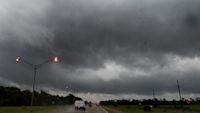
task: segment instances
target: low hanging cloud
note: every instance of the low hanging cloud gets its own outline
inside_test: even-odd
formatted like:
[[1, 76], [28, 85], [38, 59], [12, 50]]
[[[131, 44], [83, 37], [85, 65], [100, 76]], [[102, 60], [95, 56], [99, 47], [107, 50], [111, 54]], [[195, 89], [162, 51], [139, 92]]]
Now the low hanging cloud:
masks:
[[55, 1], [51, 0], [47, 0], [41, 1], [37, 0], [33, 1], [29, 0], [15, 0], [11, 2], [4, 0], [0, 0], [0, 66], [0, 81], [9, 81], [1, 83], [1, 85], [15, 85], [19, 87], [25, 86], [30, 87], [32, 83], [32, 69], [24, 64], [15, 64], [15, 58], [19, 56], [37, 64], [49, 58], [53, 55], [59, 55], [62, 61], [58, 64], [47, 64], [39, 70], [37, 78], [37, 89], [43, 89], [59, 90], [64, 91], [67, 85], [73, 89], [83, 93], [89, 92], [103, 94], [120, 94], [151, 95], [152, 89], [156, 89], [157, 93], [161, 95], [168, 93], [176, 93], [176, 79], [180, 80], [181, 86], [184, 94], [200, 94], [200, 89], [195, 88], [199, 85], [199, 77], [200, 59], [199, 54], [200, 48], [199, 44], [200, 28], [200, 21], [199, 8], [200, 2], [196, 0], [167, 0], [110, 0], [112, 1], [100, 0], [95, 1], [89, 0], [59, 0]]

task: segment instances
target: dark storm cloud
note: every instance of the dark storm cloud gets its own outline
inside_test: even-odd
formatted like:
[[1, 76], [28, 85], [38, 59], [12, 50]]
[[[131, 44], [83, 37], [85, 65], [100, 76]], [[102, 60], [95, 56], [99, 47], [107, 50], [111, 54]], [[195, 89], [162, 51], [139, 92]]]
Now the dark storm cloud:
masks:
[[[102, 1], [81, 0], [75, 1], [71, 0], [43, 1], [23, 1], [15, 0], [14, 3], [2, 1], [2, 8], [0, 22], [1, 27], [0, 30], [0, 52], [1, 63], [0, 78], [9, 80], [22, 85], [31, 85], [32, 70], [28, 66], [15, 64], [14, 60], [17, 56], [21, 56], [35, 63], [39, 63], [55, 54], [61, 56], [61, 63], [56, 65], [50, 64], [46, 65], [39, 71], [38, 82], [38, 86], [52, 87], [63, 90], [69, 85], [82, 92], [113, 93], [124, 93], [149, 94], [152, 88], [158, 89], [160, 93], [172, 92], [176, 91], [175, 87], [176, 79], [188, 84], [185, 88], [185, 92], [199, 93], [200, 91], [191, 87], [198, 84], [198, 71], [191, 71], [193, 68], [185, 66], [182, 68], [191, 68], [179, 77], [178, 71], [166, 67], [180, 66], [172, 62], [175, 58], [170, 56], [180, 57], [182, 61], [190, 57], [192, 63], [193, 57], [198, 57], [200, 48], [199, 44], [200, 28], [199, 24], [200, 20], [199, 8], [200, 2], [196, 0], [189, 1], [185, 0], [180, 1], [176, 0], [171, 0], [167, 1], [161, 0], [151, 0], [147, 1], [143, 0], [130, 0]], [[114, 62], [119, 66], [112, 69], [109, 66], [107, 70], [106, 65], [110, 66], [109, 62]], [[142, 72], [138, 74], [138, 71], [133, 72], [134, 68]], [[149, 75], [146, 76], [140, 76], [141, 73]], [[98, 76], [91, 79], [98, 72]], [[161, 71], [163, 68], [169, 71]]]
[[[138, 11], [137, 7], [132, 7], [125, 4], [123, 8], [113, 7], [107, 7], [102, 10], [100, 6], [95, 9], [90, 9], [90, 5], [85, 6], [79, 5], [79, 10], [77, 10], [77, 7], [72, 7], [78, 5], [72, 3], [70, 9], [67, 9], [68, 5], [59, 5], [54, 9], [50, 10], [50, 16], [52, 21], [48, 24], [51, 28], [51, 24], [57, 37], [55, 40], [55, 44], [59, 45], [61, 41], [66, 42], [64, 48], [68, 45], [74, 46], [69, 49], [79, 49], [82, 53], [82, 49], [86, 49], [94, 47], [98, 50], [100, 48], [108, 50], [111, 49], [112, 51], [117, 47], [128, 49], [129, 46], [132, 51], [141, 51], [141, 47], [147, 46], [152, 47], [153, 50], [167, 51], [174, 51], [178, 49], [176, 52], [181, 51], [182, 47], [173, 41], [177, 41], [184, 46], [190, 47], [191, 46], [188, 41], [194, 42], [199, 40], [197, 39], [199, 29], [192, 29], [192, 31], [187, 27], [192, 25], [192, 23], [198, 23], [199, 19], [197, 8], [195, 13], [191, 8], [199, 4], [189, 4], [188, 8], [168, 6], [166, 6], [171, 4], [164, 5], [165, 1], [163, 4], [155, 4], [155, 7], [153, 8], [147, 5], [146, 8], [142, 8]], [[181, 4], [187, 4], [183, 2], [173, 2], [174, 4], [182, 6]], [[75, 46], [80, 45], [80, 48]], [[174, 9], [167, 9], [172, 7]], [[191, 32], [194, 36], [191, 36]], [[160, 8], [162, 6], [165, 8]], [[55, 24], [57, 25], [55, 28]], [[188, 48], [185, 47], [183, 49]], [[133, 49], [136, 48], [136, 50]]]
[[[71, 2], [68, 4], [55, 4], [56, 7], [54, 7], [47, 13], [49, 22], [45, 23], [54, 30], [55, 37], [53, 43], [53, 48], [58, 51], [69, 60], [68, 64], [76, 64], [85, 66], [87, 65], [91, 65], [95, 67], [102, 63], [102, 59], [110, 58], [112, 59], [123, 58], [128, 56], [132, 57], [134, 55], [146, 53], [148, 51], [154, 52], [149, 57], [152, 55], [153, 59], [155, 56], [162, 55], [166, 53], [171, 53], [183, 55], [194, 55], [198, 54], [199, 48], [198, 40], [199, 32], [199, 28], [198, 24], [193, 24], [198, 23], [199, 17], [197, 8], [200, 2], [193, 1], [194, 4], [183, 1], [184, 2], [166, 2], [156, 3], [152, 6], [140, 4], [134, 5], [136, 4], [129, 5], [125, 2], [121, 7], [116, 5], [107, 6], [103, 9], [100, 5], [95, 8], [91, 6], [95, 5], [97, 4], [92, 4], [84, 5], [88, 3], [87, 2], [83, 5], [77, 3]], [[186, 5], [187, 3], [189, 7], [182, 7]], [[175, 7], [176, 5], [180, 5], [180, 7]], [[97, 61], [93, 63], [91, 60]], [[129, 4], [133, 2], [128, 1]]]

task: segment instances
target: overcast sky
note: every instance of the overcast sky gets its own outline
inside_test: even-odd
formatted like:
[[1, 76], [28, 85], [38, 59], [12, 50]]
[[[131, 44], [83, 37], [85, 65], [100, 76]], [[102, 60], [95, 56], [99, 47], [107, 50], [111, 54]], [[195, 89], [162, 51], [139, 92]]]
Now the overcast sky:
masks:
[[95, 98], [103, 98], [102, 95], [109, 97], [119, 95], [133, 95], [133, 99], [141, 96], [146, 97], [152, 97], [152, 89], [155, 89], [157, 95], [165, 98], [164, 94], [169, 97], [177, 92], [176, 84], [176, 80], [179, 80], [183, 94], [197, 97], [200, 93], [200, 61], [200, 0], [55, 0], [0, 0], [0, 85], [9, 86], [16, 86], [22, 88], [28, 88], [32, 85], [33, 73], [33, 69], [25, 64], [15, 64], [15, 58], [19, 56], [35, 64], [38, 64], [51, 57], [57, 55], [61, 57], [61, 62], [57, 64], [50, 63], [39, 69], [37, 77], [37, 88], [56, 93], [60, 92], [64, 93], [67, 89], [82, 94], [92, 93]]

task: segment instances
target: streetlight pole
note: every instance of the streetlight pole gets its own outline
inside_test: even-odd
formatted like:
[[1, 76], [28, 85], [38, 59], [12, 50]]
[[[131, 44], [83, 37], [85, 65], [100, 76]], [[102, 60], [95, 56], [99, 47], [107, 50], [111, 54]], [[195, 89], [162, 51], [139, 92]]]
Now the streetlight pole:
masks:
[[[32, 91], [31, 102], [31, 106], [30, 104], [31, 108], [33, 105], [34, 97], [35, 83], [37, 71], [37, 66], [35, 64], [34, 69], [34, 73], [33, 82]], [[31, 112], [32, 112], [32, 111], [31, 110]]]
[[22, 57], [18, 57], [16, 60], [17, 64], [18, 63], [22, 62], [32, 67], [34, 72], [33, 78], [32, 93], [31, 97], [30, 110], [31, 108], [30, 112], [32, 113], [32, 107], [34, 102], [34, 98], [35, 84], [36, 80], [37, 70], [45, 64], [50, 62], [53, 61], [54, 63], [58, 63], [59, 61], [58, 57], [53, 57], [53, 60], [49, 59], [51, 60], [47, 60], [42, 63], [38, 64], [34, 64], [26, 60], [21, 58]]
[[177, 87], [179, 94], [180, 101], [181, 107], [183, 107], [182, 100], [180, 87], [178, 79], [177, 81]]

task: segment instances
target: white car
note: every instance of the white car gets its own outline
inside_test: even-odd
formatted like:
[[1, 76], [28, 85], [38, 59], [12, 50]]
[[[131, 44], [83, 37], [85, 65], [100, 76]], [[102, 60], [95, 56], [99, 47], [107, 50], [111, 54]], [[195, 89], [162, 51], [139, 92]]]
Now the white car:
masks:
[[85, 107], [85, 102], [81, 100], [76, 100], [74, 104], [75, 109], [78, 110], [84, 110], [84, 112], [86, 108]]

